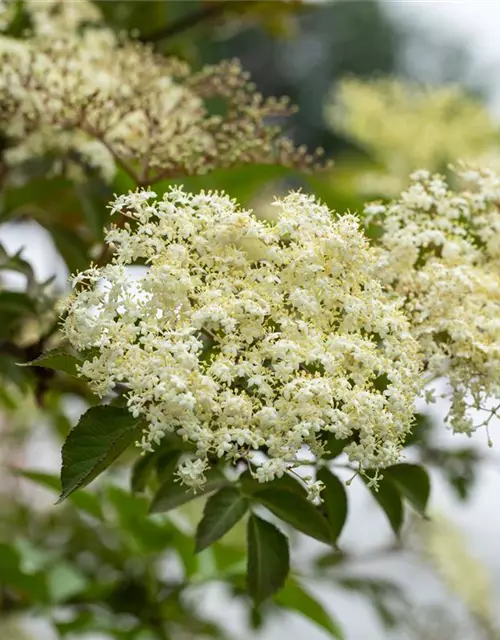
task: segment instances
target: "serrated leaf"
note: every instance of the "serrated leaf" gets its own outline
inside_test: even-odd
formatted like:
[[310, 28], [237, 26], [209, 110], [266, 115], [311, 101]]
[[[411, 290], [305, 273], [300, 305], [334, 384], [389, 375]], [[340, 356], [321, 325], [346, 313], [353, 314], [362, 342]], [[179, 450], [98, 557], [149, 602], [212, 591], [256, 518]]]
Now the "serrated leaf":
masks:
[[424, 468], [418, 465], [402, 463], [389, 467], [384, 470], [384, 476], [392, 482], [400, 492], [414, 507], [421, 515], [425, 515], [427, 505], [430, 495], [430, 480], [428, 474]]
[[[390, 480], [384, 477], [379, 482], [378, 490], [372, 487], [370, 489], [374, 497], [384, 511], [395, 534], [399, 535], [404, 519], [404, 510], [402, 498], [398, 490]], [[363, 479], [367, 482], [366, 478]]]
[[[103, 515], [98, 496], [87, 491], [80, 491], [69, 496], [69, 501], [78, 509], [85, 512], [90, 515], [102, 520]], [[14, 470], [17, 474], [36, 483], [37, 484], [55, 492], [60, 494], [61, 488], [60, 478], [55, 475], [36, 471], [24, 470]]]
[[329, 523], [333, 540], [336, 541], [340, 535], [346, 520], [348, 507], [347, 496], [344, 484], [324, 466], [317, 472], [317, 479], [324, 483], [325, 486], [321, 494], [323, 501], [323, 506], [326, 512], [326, 516]]
[[140, 432], [140, 420], [132, 416], [126, 409], [109, 406], [97, 406], [89, 409], [69, 434], [62, 448], [61, 493], [58, 503], [66, 498], [75, 490], [87, 485], [112, 463], [138, 436]]
[[76, 377], [77, 375], [77, 366], [83, 362], [80, 359], [68, 352], [63, 348], [56, 348], [43, 354], [34, 360], [19, 365], [22, 366], [33, 366], [62, 371]]
[[332, 544], [334, 541], [328, 521], [313, 504], [304, 497], [290, 491], [276, 488], [277, 489], [264, 489], [254, 494], [254, 499], [271, 511], [277, 517], [291, 525], [299, 531], [316, 539], [327, 544]]
[[166, 512], [178, 507], [194, 499], [212, 492], [228, 484], [227, 480], [218, 469], [212, 469], [205, 474], [206, 478], [206, 482], [202, 488], [196, 493], [183, 485], [178, 481], [173, 473], [166, 477], [155, 495], [150, 509], [150, 513], [157, 513]]
[[248, 509], [249, 504], [247, 498], [236, 489], [231, 487], [227, 487], [221, 489], [215, 494], [210, 497], [206, 502], [202, 518], [198, 525], [196, 535], [196, 553], [201, 551], [218, 540], [224, 535], [244, 516]]
[[297, 582], [290, 577], [283, 588], [278, 592], [274, 598], [275, 602], [281, 606], [298, 612], [321, 627], [328, 632], [331, 637], [343, 640], [344, 636], [339, 624], [334, 620], [330, 616], [323, 605], [317, 600]]
[[289, 547], [287, 537], [275, 526], [253, 514], [248, 520], [247, 531], [248, 554], [247, 559], [247, 585], [249, 594], [257, 605], [273, 595], [283, 586], [289, 571]]

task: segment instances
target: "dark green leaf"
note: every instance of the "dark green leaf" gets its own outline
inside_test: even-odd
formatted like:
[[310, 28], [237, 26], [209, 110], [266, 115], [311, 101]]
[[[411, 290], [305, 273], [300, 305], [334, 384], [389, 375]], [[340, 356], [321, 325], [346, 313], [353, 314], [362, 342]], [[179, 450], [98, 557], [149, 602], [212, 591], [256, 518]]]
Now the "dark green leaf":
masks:
[[201, 551], [218, 540], [224, 535], [244, 516], [248, 509], [249, 504], [247, 498], [241, 494], [239, 490], [231, 487], [227, 487], [221, 489], [207, 500], [204, 510], [202, 519], [197, 527], [196, 538], [196, 553]]
[[[109, 217], [108, 209], [99, 201], [106, 195], [103, 193], [99, 193], [97, 186], [92, 187], [92, 181], [83, 186], [77, 187], [76, 192], [79, 199], [82, 210], [85, 220], [93, 235], [99, 241], [103, 241], [104, 237], [104, 228], [107, 224]], [[110, 189], [107, 200], [111, 199], [112, 193]]]
[[315, 562], [315, 566], [320, 569], [324, 569], [332, 567], [340, 564], [348, 560], [349, 556], [345, 552], [338, 550], [329, 551], [316, 557]]
[[[403, 502], [399, 491], [390, 480], [384, 477], [379, 482], [378, 490], [371, 486], [372, 494], [384, 511], [395, 534], [399, 535], [404, 519], [404, 513]], [[369, 481], [364, 477], [365, 482]]]
[[169, 511], [203, 495], [210, 493], [228, 484], [228, 482], [218, 469], [213, 469], [206, 473], [206, 482], [202, 489], [195, 493], [190, 489], [181, 484], [173, 473], [166, 477], [157, 492], [154, 498], [151, 506], [150, 513], [157, 513]]
[[46, 227], [52, 237], [56, 247], [66, 264], [70, 273], [85, 270], [89, 265], [88, 247], [81, 237], [76, 232], [71, 229], [60, 226], [50, 225]]
[[0, 337], [8, 337], [20, 328], [20, 323], [26, 318], [36, 316], [36, 308], [30, 297], [24, 293], [15, 291], [0, 291]]
[[344, 484], [324, 466], [317, 472], [317, 479], [324, 483], [325, 487], [322, 492], [321, 495], [329, 524], [333, 540], [337, 540], [342, 530], [346, 520], [348, 507], [346, 490]]
[[275, 602], [283, 607], [296, 611], [317, 624], [328, 632], [331, 636], [340, 640], [344, 638], [342, 631], [338, 623], [333, 620], [321, 603], [312, 596], [297, 582], [289, 578], [283, 588], [274, 597]]
[[246, 471], [241, 475], [239, 480], [244, 493], [250, 496], [264, 489], [277, 489], [290, 491], [304, 497], [307, 497], [307, 492], [303, 485], [298, 480], [287, 473], [283, 474], [280, 478], [276, 478], [270, 482], [266, 482], [265, 485], [252, 477], [249, 471]]
[[254, 494], [254, 499], [263, 505], [279, 518], [307, 535], [327, 544], [332, 544], [334, 541], [328, 521], [312, 503], [305, 498], [289, 490], [277, 489], [264, 489]]
[[352, 440], [351, 438], [337, 439], [333, 433], [325, 431], [321, 433], [321, 440], [325, 446], [326, 451], [322, 457], [326, 459], [333, 459], [337, 457], [342, 453], [344, 449]]
[[140, 456], [132, 468], [131, 481], [131, 491], [140, 493], [145, 491], [149, 479], [155, 468], [160, 478], [171, 476], [176, 470], [181, 451], [176, 449], [164, 451], [160, 449], [153, 452]]
[[412, 464], [396, 464], [384, 470], [384, 476], [391, 481], [401, 493], [413, 506], [420, 514], [425, 515], [426, 508], [430, 494], [430, 482], [429, 477], [426, 471], [423, 467]]
[[62, 501], [75, 490], [88, 484], [104, 470], [138, 437], [140, 428], [140, 420], [132, 416], [126, 409], [108, 406], [97, 406], [89, 409], [83, 416], [67, 437], [62, 450], [62, 461], [61, 480], [62, 492], [58, 502]]
[[78, 358], [67, 351], [63, 348], [58, 348], [44, 353], [34, 360], [22, 364], [22, 366], [34, 366], [63, 371], [73, 376], [77, 376], [77, 366], [83, 362]]
[[0, 243], [0, 269], [14, 271], [22, 274], [26, 276], [27, 284], [27, 289], [31, 288], [35, 281], [34, 271], [29, 263], [21, 257], [22, 249], [12, 256], [9, 255]]
[[283, 586], [289, 571], [289, 549], [287, 537], [273, 525], [253, 514], [248, 520], [247, 531], [248, 550], [247, 569], [247, 580], [248, 592], [257, 605], [271, 596]]

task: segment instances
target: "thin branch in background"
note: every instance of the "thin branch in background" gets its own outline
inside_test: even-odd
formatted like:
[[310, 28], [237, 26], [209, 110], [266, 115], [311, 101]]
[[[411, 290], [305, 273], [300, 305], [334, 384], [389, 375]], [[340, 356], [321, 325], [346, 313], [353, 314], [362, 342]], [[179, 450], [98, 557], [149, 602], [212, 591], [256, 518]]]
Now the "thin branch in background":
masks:
[[149, 34], [143, 35], [140, 39], [145, 42], [151, 42], [155, 43], [175, 36], [205, 21], [216, 18], [223, 14], [230, 5], [238, 1], [243, 2], [246, 6], [255, 4], [256, 0], [220, 0], [220, 1], [190, 14]]

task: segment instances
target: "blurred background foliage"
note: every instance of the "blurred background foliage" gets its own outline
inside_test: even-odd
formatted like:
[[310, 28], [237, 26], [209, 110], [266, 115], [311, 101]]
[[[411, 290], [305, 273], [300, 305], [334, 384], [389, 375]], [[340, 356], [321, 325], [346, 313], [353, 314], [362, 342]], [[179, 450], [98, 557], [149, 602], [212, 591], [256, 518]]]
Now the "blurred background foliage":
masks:
[[[343, 537], [339, 549], [327, 552], [317, 544], [301, 553], [284, 590], [257, 611], [244, 594], [245, 547], [239, 525], [222, 540], [195, 557], [193, 543], [194, 524], [202, 513], [202, 498], [167, 514], [148, 515], [148, 501], [141, 491], [130, 493], [127, 469], [136, 458], [134, 451], [95, 487], [71, 495], [68, 505], [51, 506], [60, 486], [58, 476], [47, 471], [61, 442], [84, 407], [93, 401], [83, 382], [46, 368], [22, 368], [16, 364], [32, 360], [58, 341], [54, 302], [62, 293], [61, 279], [40, 280], [27, 251], [15, 252], [6, 241], [0, 247], [0, 415], [2, 482], [0, 493], [0, 638], [7, 640], [41, 639], [47, 623], [55, 637], [74, 638], [93, 632], [124, 640], [180, 640], [191, 638], [260, 637], [269, 621], [292, 611], [303, 615], [327, 637], [348, 638], [321, 593], [322, 584], [367, 599], [389, 638], [496, 638], [493, 610], [486, 605], [479, 611], [474, 593], [458, 589], [459, 609], [410, 612], [409, 596], [397, 580], [357, 570], [358, 557]], [[369, 79], [390, 76], [434, 82], [462, 79], [468, 63], [465, 52], [436, 42], [416, 44], [415, 33], [393, 22], [382, 2], [370, 1], [321, 3], [207, 0], [200, 2], [102, 0], [98, 3], [107, 21], [117, 32], [130, 31], [161, 53], [187, 59], [194, 68], [237, 56], [263, 95], [288, 95], [300, 110], [285, 123], [286, 131], [297, 143], [323, 147], [336, 164], [331, 170], [308, 176], [280, 167], [249, 166], [176, 181], [195, 191], [203, 188], [224, 189], [244, 204], [260, 207], [264, 196], [294, 186], [313, 191], [334, 210], [358, 210], [367, 197], [384, 197], [400, 186], [406, 172], [397, 173], [398, 163], [410, 167], [414, 130], [408, 138], [403, 112], [396, 140], [403, 141], [393, 162], [378, 123], [375, 142], [328, 117], [338, 96], [337, 83], [344, 78]], [[45, 229], [69, 272], [84, 269], [99, 252], [108, 216], [105, 206], [113, 194], [131, 188], [129, 178], [119, 170], [111, 186], [92, 176], [82, 184], [48, 172], [52, 159], [44, 158], [16, 169], [12, 176], [0, 159], [1, 200], [0, 229], [18, 239]], [[385, 485], [374, 496], [396, 535], [372, 554], [434, 565], [449, 589], [469, 580], [474, 560], [451, 573], [444, 567], [438, 544], [429, 544], [429, 532], [410, 514], [427, 487], [409, 482], [403, 489]], [[422, 463], [442, 477], [459, 500], [468, 500], [485, 456], [462, 439], [452, 449], [436, 437], [436, 421], [419, 413], [413, 435], [407, 443], [409, 460]], [[483, 108], [475, 106], [485, 147], [475, 141], [470, 153], [496, 155], [498, 131]], [[408, 63], [408, 51], [433, 51], [439, 64], [427, 71]], [[21, 2], [16, 2], [16, 14], [7, 34], [22, 37], [29, 23]], [[239, 633], [233, 637], [226, 627], [224, 605], [238, 602]], [[458, 94], [459, 113], [467, 99], [475, 102], [482, 89], [476, 85]], [[431, 169], [443, 170], [458, 152], [452, 143]], [[208, 585], [217, 589], [218, 606], [209, 611], [202, 605]], [[431, 113], [432, 126], [447, 130], [446, 109]], [[352, 109], [366, 110], [371, 97], [361, 93]], [[490, 589], [487, 576], [477, 572], [477, 592]], [[30, 633], [25, 623], [32, 618], [46, 625]], [[172, 180], [154, 186], [160, 194]]]

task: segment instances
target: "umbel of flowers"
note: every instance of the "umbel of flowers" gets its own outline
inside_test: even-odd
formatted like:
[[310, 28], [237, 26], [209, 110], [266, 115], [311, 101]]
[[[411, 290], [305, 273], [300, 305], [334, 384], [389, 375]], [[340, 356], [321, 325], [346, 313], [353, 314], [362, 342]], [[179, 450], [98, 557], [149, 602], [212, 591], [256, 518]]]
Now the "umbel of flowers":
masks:
[[412, 325], [412, 332], [424, 351], [428, 380], [445, 375], [451, 388], [451, 408], [448, 418], [454, 431], [470, 433], [482, 423], [488, 424], [499, 408], [492, 400], [500, 397], [500, 268], [500, 178], [492, 171], [463, 168], [455, 172], [455, 179], [463, 185], [460, 191], [451, 190], [443, 177], [424, 171], [416, 172], [408, 189], [396, 200], [387, 204], [373, 203], [365, 208], [369, 220], [379, 222], [383, 230], [379, 271], [386, 284], [405, 300], [405, 309]]
[[[91, 268], [74, 277], [74, 294], [68, 299], [63, 331], [77, 350], [97, 349], [97, 354], [82, 365], [81, 372], [100, 396], [109, 393], [118, 382], [126, 386], [129, 410], [147, 423], [140, 446], [150, 452], [167, 432], [175, 432], [197, 446], [195, 457], [182, 463], [178, 471], [183, 482], [196, 488], [203, 484], [209, 453], [232, 462], [242, 459], [255, 463], [258, 480], [265, 482], [302, 463], [304, 449], [319, 457], [324, 451], [320, 436], [325, 430], [340, 439], [352, 437], [345, 452], [361, 469], [382, 467], [398, 462], [402, 442], [411, 427], [414, 399], [419, 390], [420, 356], [399, 301], [386, 291], [374, 275], [379, 255], [369, 245], [354, 215], [337, 216], [303, 193], [293, 193], [274, 203], [278, 214], [273, 222], [261, 221], [223, 194], [202, 192], [194, 196], [174, 187], [160, 199], [151, 191], [141, 190], [117, 197], [111, 206], [112, 213], [128, 217], [129, 223], [108, 230], [107, 241], [116, 251], [110, 265]], [[145, 264], [138, 273], [129, 267], [139, 261]]]
[[[224, 61], [194, 73], [185, 62], [155, 54], [150, 47], [123, 36], [119, 37], [103, 25], [99, 9], [86, 1], [33, 0], [26, 3], [33, 27], [31, 37], [20, 40], [0, 37], [0, 120], [11, 145], [5, 155], [7, 164], [14, 166], [34, 158], [55, 156], [73, 179], [82, 179], [93, 172], [110, 182], [118, 165], [130, 175], [136, 184], [148, 185], [167, 177], [198, 174], [243, 163], [272, 163], [308, 168], [318, 160], [282, 136], [280, 127], [269, 124], [269, 120], [285, 116], [293, 111], [287, 99], [264, 98], [258, 93], [237, 61]], [[222, 101], [224, 115], [212, 115], [206, 105], [209, 99]]]

